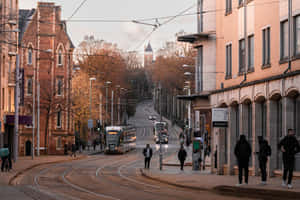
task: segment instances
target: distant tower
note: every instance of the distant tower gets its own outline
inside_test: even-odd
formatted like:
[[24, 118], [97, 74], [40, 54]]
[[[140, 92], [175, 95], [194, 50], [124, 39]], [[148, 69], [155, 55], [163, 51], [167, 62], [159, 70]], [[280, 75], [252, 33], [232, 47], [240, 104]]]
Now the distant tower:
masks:
[[151, 65], [151, 64], [153, 61], [153, 51], [150, 43], [150, 41], [144, 51], [144, 67], [146, 67], [150, 65]]

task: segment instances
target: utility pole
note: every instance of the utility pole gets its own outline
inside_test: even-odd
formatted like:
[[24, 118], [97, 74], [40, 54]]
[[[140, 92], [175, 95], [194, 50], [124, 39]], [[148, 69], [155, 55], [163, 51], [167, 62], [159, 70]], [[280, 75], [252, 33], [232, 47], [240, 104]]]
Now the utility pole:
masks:
[[37, 145], [37, 156], [40, 156], [40, 85], [38, 82], [37, 87], [37, 143], [36, 141]]
[[[160, 146], [159, 151], [159, 167], [161, 171], [162, 169], [162, 162], [163, 158], [162, 151], [162, 145], [161, 140], [162, 130], [160, 130], [159, 135], [159, 142]], [[160, 117], [160, 121], [162, 124], [162, 90], [160, 82], [159, 85], [159, 98], [160, 96], [159, 101]]]
[[108, 123], [108, 119], [107, 121], [108, 115], [107, 117], [108, 111], [108, 84], [106, 87], [106, 93], [105, 108], [105, 119], [106, 125]]
[[102, 127], [103, 122], [102, 124], [102, 94], [100, 94], [99, 97], [100, 102], [99, 105], [99, 119]]
[[18, 133], [19, 115], [19, 56], [20, 55], [16, 54], [16, 67], [15, 82], [15, 111], [14, 128], [14, 146], [13, 150], [14, 156], [14, 162], [16, 162], [18, 158]]
[[35, 153], [34, 149], [35, 145], [34, 146], [35, 141], [34, 143], [35, 135], [35, 101], [36, 103], [35, 97], [35, 93], [37, 84], [35, 83], [37, 83], [36, 80], [36, 74], [35, 76], [36, 71], [34, 71], [33, 90], [33, 97], [32, 95], [33, 102], [33, 106], [32, 111], [33, 109], [32, 116], [32, 150], [31, 148], [32, 152], [32, 159], [34, 159], [34, 153]]
[[121, 110], [120, 105], [121, 107], [120, 102], [120, 97], [119, 95], [118, 102], [118, 123], [120, 126], [120, 116]]
[[114, 101], [113, 103], [114, 99], [114, 91], [112, 90], [111, 105], [111, 126], [113, 126], [114, 122], [114, 114], [113, 116], [114, 108]]

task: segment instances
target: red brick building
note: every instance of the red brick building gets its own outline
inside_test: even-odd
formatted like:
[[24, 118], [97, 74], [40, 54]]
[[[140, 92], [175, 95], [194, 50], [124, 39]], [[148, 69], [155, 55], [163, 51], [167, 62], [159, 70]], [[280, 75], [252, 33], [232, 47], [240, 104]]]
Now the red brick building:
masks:
[[[21, 88], [21, 102], [20, 114], [26, 116], [33, 116], [33, 125], [25, 125], [20, 127], [19, 146], [19, 151], [20, 155], [31, 155], [32, 147], [33, 130], [35, 135], [34, 139], [35, 149], [37, 149], [37, 144], [39, 141], [40, 152], [51, 154], [62, 154], [64, 149], [64, 144], [70, 144], [74, 143], [74, 135], [72, 117], [70, 108], [71, 74], [73, 66], [73, 53], [74, 47], [68, 35], [65, 21], [61, 21], [61, 7], [51, 3], [39, 2], [36, 9], [24, 10], [19, 10], [19, 27], [20, 31], [19, 38], [19, 43], [20, 65], [24, 72], [23, 86]], [[39, 131], [39, 140], [37, 135]]]

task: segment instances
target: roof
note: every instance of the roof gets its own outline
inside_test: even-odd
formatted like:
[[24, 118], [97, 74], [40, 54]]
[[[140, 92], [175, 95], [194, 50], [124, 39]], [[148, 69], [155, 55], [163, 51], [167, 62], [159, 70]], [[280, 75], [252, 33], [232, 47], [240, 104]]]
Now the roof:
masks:
[[194, 43], [194, 42], [199, 40], [201, 39], [205, 39], [210, 38], [208, 37], [215, 34], [215, 32], [214, 31], [210, 31], [208, 32], [204, 32], [193, 34], [191, 34], [180, 36], [176, 39], [180, 42], [185, 42]]
[[28, 26], [35, 12], [35, 9], [20, 9], [19, 12], [19, 31], [20, 29], [19, 38], [19, 43], [21, 43], [21, 41]]
[[145, 52], [153, 52], [150, 42], [149, 42], [147, 47], [145, 48]]

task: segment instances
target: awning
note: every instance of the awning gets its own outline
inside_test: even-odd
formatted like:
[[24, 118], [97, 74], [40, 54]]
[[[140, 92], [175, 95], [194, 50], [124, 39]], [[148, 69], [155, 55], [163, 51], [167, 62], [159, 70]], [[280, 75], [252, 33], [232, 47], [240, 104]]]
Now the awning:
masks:
[[187, 95], [179, 95], [178, 94], [177, 99], [190, 101], [193, 100], [197, 99], [198, 98], [208, 100], [209, 98], [210, 93], [206, 92], [204, 93], [197, 94]]
[[[32, 116], [25, 116], [19, 115], [19, 124], [22, 125], [32, 125]], [[4, 123], [7, 124], [14, 124], [15, 116], [13, 115], [6, 115], [4, 119], [5, 120]]]

